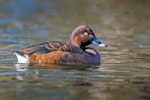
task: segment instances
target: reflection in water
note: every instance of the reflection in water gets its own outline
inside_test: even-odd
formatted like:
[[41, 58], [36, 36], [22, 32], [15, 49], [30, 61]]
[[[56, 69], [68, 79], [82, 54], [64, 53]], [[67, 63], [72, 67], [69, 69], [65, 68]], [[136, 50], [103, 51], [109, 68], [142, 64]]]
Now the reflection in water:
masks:
[[[33, 99], [40, 100], [57, 100], [61, 99], [70, 100], [131, 100], [149, 100], [150, 86], [150, 64], [149, 41], [150, 37], [149, 32], [150, 34], [150, 15], [149, 11], [150, 7], [150, 1], [148, 0], [94, 0], [79, 0], [81, 2], [65, 0], [58, 1], [54, 0], [47, 0], [43, 1], [35, 0], [0, 0], [0, 99], [5, 100], [21, 100], [29, 100]], [[16, 64], [12, 63], [17, 60], [14, 55], [9, 51], [13, 50], [17, 50], [28, 45], [36, 44], [45, 41], [53, 40], [68, 41], [71, 31], [77, 26], [81, 25], [86, 24], [94, 29], [95, 34], [110, 46], [105, 50], [94, 46], [94, 48], [101, 53], [102, 61], [101, 66], [97, 66], [98, 68], [87, 69], [88, 65], [80, 66], [52, 65], [40, 64], [42, 65], [32, 64], [28, 65], [24, 64]], [[81, 69], [77, 68], [81, 67]]]
[[[134, 98], [147, 100], [149, 99], [150, 85], [149, 87], [148, 77], [140, 75], [139, 72], [133, 72], [132, 74], [129, 72], [115, 72], [105, 69], [102, 70], [97, 72], [93, 71], [88, 71], [66, 70], [57, 70], [49, 69], [45, 70], [45, 68], [36, 68], [34, 69], [30, 69], [23, 71], [22, 70], [14, 73], [15, 74], [4, 75], [2, 74], [0, 79], [1, 83], [0, 94], [5, 89], [3, 92], [8, 94], [7, 97], [3, 95], [1, 95], [2, 98], [7, 99], [14, 93], [17, 94], [17, 95], [14, 100], [19, 100], [23, 95], [27, 95], [23, 98], [23, 100], [32, 98], [36, 99], [37, 98], [42, 99], [46, 98], [46, 99], [50, 98], [52, 99], [56, 97], [58, 98], [56, 99], [66, 99], [64, 98], [73, 99], [89, 99], [87, 100], [94, 99], [114, 99], [114, 100], [118, 99], [122, 99], [122, 98], [126, 100]], [[9, 85], [9, 88], [4, 87]], [[10, 91], [10, 90], [10, 89], [14, 91]], [[13, 82], [14, 84], [11, 83]]]
[[[36, 89], [35, 94], [42, 94], [42, 95], [47, 97], [49, 95], [52, 99], [56, 96], [60, 99], [61, 97], [65, 98], [66, 96], [71, 99], [76, 97], [81, 99], [84, 98], [89, 98], [94, 99], [92, 98], [99, 99], [120, 99], [125, 98], [125, 100], [131, 98], [140, 98], [144, 99], [149, 98], [149, 91], [150, 89], [148, 79], [147, 81], [148, 76], [143, 75], [138, 72], [140, 71], [135, 70], [131, 73], [126, 70], [125, 72], [125, 70], [121, 72], [119, 68], [116, 70], [112, 68], [114, 67], [107, 69], [103, 69], [97, 72], [87, 71], [78, 71], [75, 69], [71, 69], [73, 70], [67, 69], [62, 70], [52, 68], [45, 70], [45, 68], [37, 67], [38, 68], [31, 66], [30, 67], [22, 64], [19, 64], [22, 69], [23, 67], [28, 68], [28, 69], [21, 73], [16, 74], [16, 84], [18, 90], [17, 91], [20, 97], [25, 91], [30, 96], [35, 95], [33, 94], [29, 94], [28, 88], [33, 91]], [[17, 80], [21, 81], [22, 83], [21, 84], [17, 82]], [[35, 98], [42, 98], [37, 96], [36, 96]], [[19, 91], [23, 89], [22, 93]], [[140, 94], [140, 92], [144, 93], [145, 94]], [[20, 68], [17, 65], [16, 68]], [[64, 66], [60, 66], [58, 67], [62, 67]], [[144, 86], [142, 85], [145, 84]]]
[[38, 64], [40, 63], [29, 63], [31, 64], [27, 63], [16, 63], [15, 66], [17, 71], [26, 71], [32, 68], [44, 68], [58, 70], [75, 70], [73, 69], [78, 70], [88, 70], [100, 68], [95, 65], [83, 64], [84, 65], [80, 64], [70, 64], [72, 65], [66, 64], [67, 65], [64, 64], [60, 65], [54, 64], [42, 63]]
[[17, 71], [27, 71], [29, 67], [28, 63], [16, 63], [15, 66]]

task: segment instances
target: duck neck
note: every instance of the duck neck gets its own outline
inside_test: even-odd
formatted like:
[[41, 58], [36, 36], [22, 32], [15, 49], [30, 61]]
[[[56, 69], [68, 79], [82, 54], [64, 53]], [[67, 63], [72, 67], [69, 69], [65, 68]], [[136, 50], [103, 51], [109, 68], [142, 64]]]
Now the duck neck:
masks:
[[84, 51], [85, 51], [86, 47], [82, 45], [80, 44], [82, 43], [76, 42], [73, 41], [73, 43], [70, 39], [70, 42], [71, 44], [80, 48]]

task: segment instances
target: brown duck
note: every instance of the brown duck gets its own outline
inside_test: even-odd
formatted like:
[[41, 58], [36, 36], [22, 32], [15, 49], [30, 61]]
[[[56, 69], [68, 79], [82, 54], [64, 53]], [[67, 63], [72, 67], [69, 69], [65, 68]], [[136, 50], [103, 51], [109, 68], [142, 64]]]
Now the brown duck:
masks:
[[14, 53], [17, 57], [18, 61], [18, 63], [38, 63], [60, 64], [91, 64], [98, 65], [101, 63], [101, 59], [99, 53], [95, 50], [93, 48], [87, 47], [89, 44], [93, 44], [102, 47], [107, 47], [107, 45], [102, 43], [95, 35], [92, 29], [89, 27], [85, 25], [81, 25], [83, 26], [78, 26], [78, 27], [74, 29], [70, 37], [70, 43], [63, 42], [59, 41], [53, 41], [45, 42], [27, 47], [19, 51], [14, 52]]

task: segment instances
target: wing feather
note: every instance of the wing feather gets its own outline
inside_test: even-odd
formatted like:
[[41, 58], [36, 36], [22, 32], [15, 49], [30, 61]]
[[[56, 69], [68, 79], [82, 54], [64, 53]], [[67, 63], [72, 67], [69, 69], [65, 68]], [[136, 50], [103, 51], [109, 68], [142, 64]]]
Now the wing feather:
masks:
[[49, 53], [53, 51], [60, 51], [69, 52], [78, 53], [82, 54], [83, 52], [84, 51], [80, 48], [71, 44], [65, 42], [55, 41], [49, 41], [51, 42], [46, 42], [35, 45], [30, 46], [25, 48], [20, 51], [21, 52], [30, 56], [30, 55], [34, 54], [32, 55], [37, 55], [42, 54]]

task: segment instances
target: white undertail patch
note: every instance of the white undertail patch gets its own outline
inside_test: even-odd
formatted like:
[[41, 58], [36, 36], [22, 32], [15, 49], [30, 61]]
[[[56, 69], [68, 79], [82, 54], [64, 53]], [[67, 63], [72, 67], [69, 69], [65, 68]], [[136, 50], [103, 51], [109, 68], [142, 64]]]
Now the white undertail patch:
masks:
[[13, 53], [16, 55], [18, 62], [19, 63], [29, 63], [29, 56], [25, 54], [23, 55], [16, 52]]

